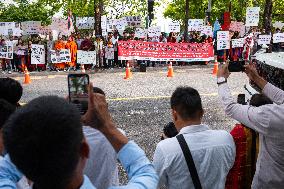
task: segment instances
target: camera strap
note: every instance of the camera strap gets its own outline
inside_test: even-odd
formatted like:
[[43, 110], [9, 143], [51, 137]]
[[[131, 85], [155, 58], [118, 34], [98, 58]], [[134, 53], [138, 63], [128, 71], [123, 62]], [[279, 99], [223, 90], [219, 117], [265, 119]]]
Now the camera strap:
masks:
[[176, 136], [177, 139], [183, 152], [183, 154], [187, 163], [188, 168], [194, 185], [195, 189], [202, 189], [202, 187], [200, 181], [195, 165], [194, 160], [193, 160], [191, 152], [185, 140], [183, 135], [181, 134]]

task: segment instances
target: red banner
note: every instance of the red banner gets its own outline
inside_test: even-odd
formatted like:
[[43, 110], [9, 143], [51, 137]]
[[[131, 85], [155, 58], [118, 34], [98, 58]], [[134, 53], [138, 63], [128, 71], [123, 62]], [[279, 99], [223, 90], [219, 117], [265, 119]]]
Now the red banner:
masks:
[[135, 59], [140, 60], [165, 61], [171, 61], [169, 60], [178, 61], [207, 61], [214, 60], [213, 45], [212, 43], [165, 43], [134, 41], [118, 41], [118, 56], [119, 60], [131, 60]]

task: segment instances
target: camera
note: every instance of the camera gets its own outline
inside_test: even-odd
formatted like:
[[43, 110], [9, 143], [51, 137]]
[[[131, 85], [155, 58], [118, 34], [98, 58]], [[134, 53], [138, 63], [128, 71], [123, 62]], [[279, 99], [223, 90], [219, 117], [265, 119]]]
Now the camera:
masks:
[[[164, 126], [163, 131], [164, 135], [168, 138], [170, 138], [175, 137], [178, 133], [178, 132], [173, 122], [169, 122], [168, 124]], [[162, 140], [166, 139], [162, 136], [161, 140]]]

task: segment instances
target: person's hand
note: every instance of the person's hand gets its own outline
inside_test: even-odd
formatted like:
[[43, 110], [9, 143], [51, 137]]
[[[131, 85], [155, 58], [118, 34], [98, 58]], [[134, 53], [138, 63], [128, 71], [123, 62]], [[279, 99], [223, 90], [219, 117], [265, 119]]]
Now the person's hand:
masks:
[[93, 87], [92, 83], [89, 84], [88, 93], [89, 97], [88, 102], [88, 109], [85, 115], [83, 115], [81, 119], [84, 124], [96, 129], [97, 129], [103, 132], [103, 131], [115, 128], [114, 124], [111, 117], [109, 113], [108, 106], [106, 101], [105, 96], [97, 93], [93, 93]]
[[218, 70], [217, 77], [218, 78], [223, 77], [227, 79], [229, 77], [230, 73], [228, 69], [229, 64], [229, 60], [227, 60], [227, 62], [223, 65], [220, 66]]
[[250, 80], [254, 81], [258, 78], [260, 77], [254, 65], [252, 64], [247, 64], [249, 65], [245, 65], [245, 72], [249, 78]]

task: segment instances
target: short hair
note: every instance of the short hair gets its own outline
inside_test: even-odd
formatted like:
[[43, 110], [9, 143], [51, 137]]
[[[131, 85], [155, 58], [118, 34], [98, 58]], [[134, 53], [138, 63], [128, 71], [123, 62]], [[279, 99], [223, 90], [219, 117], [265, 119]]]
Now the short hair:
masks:
[[0, 130], [1, 130], [3, 126], [10, 116], [16, 109], [16, 106], [3, 99], [0, 99]]
[[66, 188], [66, 186], [70, 181], [79, 161], [80, 155], [80, 150], [83, 138], [82, 125], [80, 121], [80, 114], [77, 108], [72, 104], [67, 102], [65, 99], [54, 96], [44, 96], [35, 99], [23, 107], [17, 110], [9, 119], [3, 127], [4, 146], [9, 154], [12, 161], [23, 174], [29, 179], [34, 182], [35, 187], [44, 189], [53, 188], [57, 189]]
[[11, 78], [0, 78], [0, 98], [7, 100], [10, 103], [16, 105], [19, 101], [21, 98], [23, 91], [23, 89], [20, 83], [17, 81]]
[[101, 88], [97, 87], [93, 87], [93, 93], [98, 93], [105, 96], [105, 93]]
[[181, 117], [182, 119], [186, 120], [190, 119], [194, 119], [198, 117], [198, 114], [203, 112], [202, 104], [200, 96], [197, 90], [193, 88], [189, 87], [178, 87], [173, 93], [170, 102], [171, 100], [171, 108], [177, 111], [177, 112]]
[[263, 94], [255, 94], [253, 95], [252, 96], [250, 101], [250, 105], [252, 106], [259, 107], [263, 105], [269, 104], [273, 104], [273, 100], [272, 102], [268, 97]]

